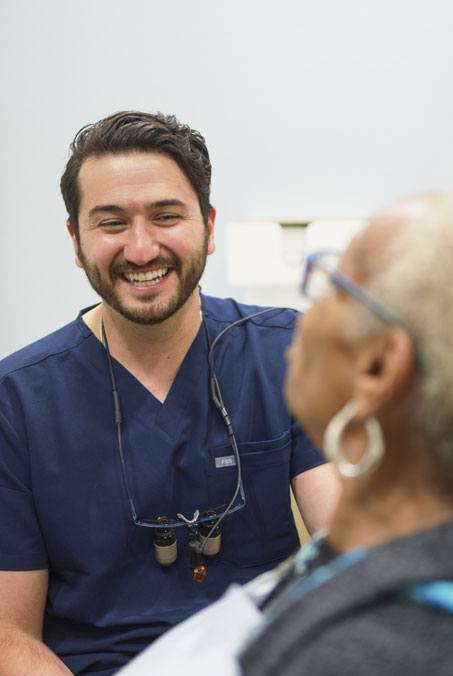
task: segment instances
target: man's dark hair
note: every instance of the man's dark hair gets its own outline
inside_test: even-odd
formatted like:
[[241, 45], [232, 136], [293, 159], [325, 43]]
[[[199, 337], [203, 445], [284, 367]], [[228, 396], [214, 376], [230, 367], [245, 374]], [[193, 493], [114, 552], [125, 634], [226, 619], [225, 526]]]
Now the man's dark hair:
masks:
[[60, 185], [62, 194], [71, 224], [77, 237], [79, 237], [78, 216], [80, 204], [80, 191], [78, 177], [83, 162], [90, 157], [131, 152], [154, 152], [167, 155], [176, 162], [191, 184], [197, 195], [203, 219], [207, 225], [210, 209], [210, 195], [211, 165], [207, 148], [203, 137], [200, 133], [181, 123], [173, 116], [168, 116], [161, 113], [154, 114], [132, 111], [122, 111], [107, 117], [93, 124], [86, 125], [78, 132], [70, 146], [71, 155], [61, 179]]

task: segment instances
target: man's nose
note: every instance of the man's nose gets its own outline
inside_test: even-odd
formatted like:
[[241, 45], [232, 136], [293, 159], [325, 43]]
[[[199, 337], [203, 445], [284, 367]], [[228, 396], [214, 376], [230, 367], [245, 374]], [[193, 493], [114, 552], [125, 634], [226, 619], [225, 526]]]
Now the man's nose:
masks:
[[128, 261], [137, 265], [144, 265], [155, 258], [160, 255], [160, 244], [158, 240], [158, 234], [153, 226], [143, 222], [139, 222], [133, 224], [128, 231], [127, 238], [124, 248], [124, 256]]

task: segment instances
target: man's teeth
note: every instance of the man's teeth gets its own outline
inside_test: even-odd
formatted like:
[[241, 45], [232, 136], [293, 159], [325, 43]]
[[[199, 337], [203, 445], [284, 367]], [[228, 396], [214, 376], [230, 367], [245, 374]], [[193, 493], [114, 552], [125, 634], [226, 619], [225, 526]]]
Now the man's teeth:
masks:
[[162, 277], [166, 275], [168, 271], [167, 267], [158, 269], [146, 272], [128, 272], [123, 274], [126, 280], [132, 283], [147, 285], [151, 285], [157, 283]]

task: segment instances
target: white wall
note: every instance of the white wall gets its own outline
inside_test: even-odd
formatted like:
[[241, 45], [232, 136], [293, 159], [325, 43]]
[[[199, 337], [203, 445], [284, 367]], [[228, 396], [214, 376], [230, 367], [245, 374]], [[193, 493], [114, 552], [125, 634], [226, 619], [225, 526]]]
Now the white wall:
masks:
[[224, 231], [229, 220], [364, 215], [398, 195], [421, 189], [452, 186], [453, 110], [451, 87], [453, 52], [452, 30], [453, 4], [448, 0], [189, 0], [1, 0], [0, 7], [1, 118], [0, 249], [2, 327], [0, 342], [0, 357], [72, 319], [79, 309], [95, 299], [80, 271], [76, 269], [64, 226], [65, 214], [58, 186], [72, 136], [79, 127], [114, 111], [127, 108], [172, 112], [206, 135], [214, 166], [213, 200], [218, 209], [218, 251], [209, 264], [204, 289], [222, 296], [236, 291], [226, 285]]

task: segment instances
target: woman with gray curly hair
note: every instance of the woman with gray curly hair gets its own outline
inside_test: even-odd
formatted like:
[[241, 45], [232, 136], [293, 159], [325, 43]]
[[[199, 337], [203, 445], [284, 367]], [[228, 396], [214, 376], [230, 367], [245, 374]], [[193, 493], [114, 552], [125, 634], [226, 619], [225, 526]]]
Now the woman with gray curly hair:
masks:
[[330, 251], [318, 252], [308, 257], [302, 291], [314, 302], [300, 321], [287, 356], [286, 399], [290, 410], [338, 470], [342, 487], [328, 534], [317, 534], [293, 558], [241, 588], [231, 586], [224, 598], [169, 632], [126, 669], [125, 675], [153, 674], [239, 676], [397, 676], [450, 676], [453, 672], [453, 293], [451, 285], [453, 253], [453, 194], [433, 194], [406, 200], [373, 218], [366, 229], [356, 236], [342, 258]]
[[289, 352], [285, 395], [291, 411], [338, 469], [343, 488], [327, 535], [318, 537], [297, 555], [265, 604], [263, 625], [241, 657], [244, 676], [337, 676], [384, 676], [453, 674], [453, 299], [452, 272], [453, 250], [453, 195], [431, 194], [406, 200], [373, 218], [367, 228], [353, 240], [341, 260], [330, 252], [321, 252], [309, 258], [302, 288], [314, 303], [299, 325]]

